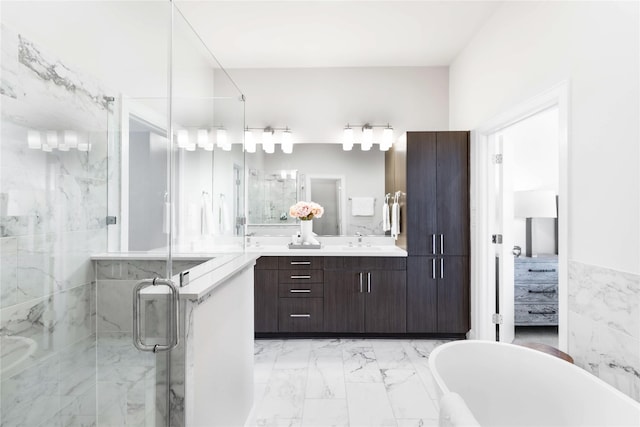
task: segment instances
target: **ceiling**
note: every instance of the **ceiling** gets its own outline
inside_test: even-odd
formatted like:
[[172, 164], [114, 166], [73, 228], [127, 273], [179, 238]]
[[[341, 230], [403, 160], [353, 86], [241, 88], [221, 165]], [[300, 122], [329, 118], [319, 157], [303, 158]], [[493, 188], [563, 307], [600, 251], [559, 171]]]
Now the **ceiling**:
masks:
[[182, 13], [225, 68], [360, 67], [415, 66], [448, 66], [469, 42], [501, 2], [448, 0], [444, 1], [305, 1], [301, 0], [277, 1], [200, 1], [183, 0], [175, 2]]

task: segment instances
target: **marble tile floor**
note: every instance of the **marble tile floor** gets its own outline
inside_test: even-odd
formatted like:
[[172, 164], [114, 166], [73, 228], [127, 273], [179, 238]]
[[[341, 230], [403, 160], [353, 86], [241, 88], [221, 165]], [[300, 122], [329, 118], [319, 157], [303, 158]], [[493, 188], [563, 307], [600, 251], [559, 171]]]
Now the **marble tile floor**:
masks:
[[553, 347], [558, 348], [558, 330], [557, 326], [520, 326], [515, 328], [515, 337], [513, 342], [514, 344], [537, 343], [545, 344]]
[[353, 427], [368, 426], [436, 426], [438, 422], [438, 408], [436, 386], [428, 366], [428, 357], [433, 348], [447, 341], [436, 340], [349, 339], [298, 339], [294, 340], [255, 340], [255, 393], [254, 406], [247, 426], [349, 426]]

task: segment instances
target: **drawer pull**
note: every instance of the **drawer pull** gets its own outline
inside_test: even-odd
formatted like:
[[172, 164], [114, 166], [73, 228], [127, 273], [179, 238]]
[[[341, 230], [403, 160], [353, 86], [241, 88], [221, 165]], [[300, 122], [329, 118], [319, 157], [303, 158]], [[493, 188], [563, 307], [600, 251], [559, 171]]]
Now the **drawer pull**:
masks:
[[555, 288], [554, 290], [528, 290], [528, 293], [535, 294], [544, 294], [548, 293], [551, 294], [555, 294], [556, 292]]
[[309, 261], [292, 261], [291, 260], [290, 265], [311, 265], [311, 262]]
[[528, 312], [529, 314], [546, 315], [552, 315], [556, 314], [556, 311], [535, 311], [529, 310]]
[[556, 272], [556, 269], [528, 269], [528, 272], [540, 273], [549, 272]]
[[292, 289], [291, 288], [290, 293], [311, 293], [311, 290], [309, 289]]
[[291, 275], [290, 278], [293, 279], [311, 279], [311, 276], [309, 275]]
[[312, 316], [309, 314], [289, 314], [290, 318], [309, 318]]

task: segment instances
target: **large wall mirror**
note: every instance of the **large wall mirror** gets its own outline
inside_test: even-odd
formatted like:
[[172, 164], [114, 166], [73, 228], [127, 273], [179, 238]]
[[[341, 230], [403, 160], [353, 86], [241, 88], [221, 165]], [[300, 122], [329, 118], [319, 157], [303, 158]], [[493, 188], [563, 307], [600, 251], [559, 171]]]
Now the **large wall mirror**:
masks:
[[[289, 206], [300, 200], [313, 200], [325, 208], [325, 215], [314, 222], [314, 232], [320, 235], [353, 235], [357, 232], [367, 235], [384, 235], [382, 228], [382, 212], [384, 200], [384, 152], [374, 149], [368, 151], [354, 150], [344, 152], [339, 144], [310, 143], [295, 145], [292, 155], [277, 151], [273, 154], [266, 154], [259, 149], [255, 154], [246, 154], [246, 166], [248, 170], [247, 232], [259, 235], [282, 235], [289, 236], [297, 230], [298, 225], [296, 220], [288, 216]], [[353, 207], [353, 199], [370, 199], [372, 209], [364, 212]]]

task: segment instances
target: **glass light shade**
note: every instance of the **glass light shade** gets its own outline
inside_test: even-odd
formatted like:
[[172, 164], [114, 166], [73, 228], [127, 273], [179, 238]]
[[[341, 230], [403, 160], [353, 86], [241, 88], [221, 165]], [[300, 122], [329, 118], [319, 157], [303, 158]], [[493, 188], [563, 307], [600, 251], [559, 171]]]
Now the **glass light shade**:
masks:
[[273, 132], [270, 130], [263, 132], [262, 141], [263, 149], [266, 153], [270, 154], [274, 154], [275, 148], [273, 140]]
[[365, 127], [362, 131], [362, 136], [361, 149], [362, 151], [366, 151], [370, 150], [373, 144], [373, 129], [369, 127]]
[[208, 130], [206, 129], [198, 129], [197, 132], [197, 143], [198, 147], [202, 148], [206, 148], [209, 144], [209, 139]]
[[296, 179], [297, 175], [297, 170], [292, 170], [291, 169], [290, 174], [291, 179]]
[[281, 173], [280, 174], [282, 179], [286, 179], [287, 177], [287, 171], [285, 170], [281, 170]]
[[57, 148], [58, 146], [58, 135], [56, 131], [47, 131], [46, 134], [46, 141], [47, 145], [51, 148]]
[[230, 151], [232, 150], [232, 146], [231, 142], [227, 141], [222, 146], [223, 151]]
[[244, 137], [245, 135], [245, 151], [249, 153], [255, 153], [256, 151], [256, 142], [253, 137], [253, 133], [249, 130], [245, 130]]
[[192, 152], [196, 150], [197, 146], [196, 143], [190, 143], [186, 145], [185, 150], [188, 151]]
[[227, 143], [227, 134], [226, 129], [222, 128], [216, 130], [216, 145], [221, 148]]
[[65, 145], [70, 148], [77, 148], [78, 144], [78, 136], [76, 132], [71, 130], [67, 130], [65, 131], [64, 132], [64, 136], [63, 140]]
[[388, 127], [383, 129], [382, 140], [380, 146], [381, 151], [386, 151], [392, 146], [393, 142], [393, 129], [390, 127]]
[[213, 151], [215, 146], [213, 145], [215, 144], [209, 143], [207, 144], [203, 147], [205, 151]]
[[41, 149], [42, 147], [42, 151], [47, 152], [52, 152], [52, 148], [46, 143], [43, 143]]
[[184, 129], [182, 129], [177, 131], [177, 144], [178, 148], [186, 148], [189, 144], [189, 138], [188, 131]]
[[28, 148], [33, 149], [41, 149], [42, 147], [42, 142], [41, 135], [39, 131], [29, 130], [27, 134], [27, 138]]
[[285, 130], [282, 135], [281, 148], [283, 152], [287, 154], [291, 154], [293, 151], [293, 140], [291, 131], [287, 130]]
[[84, 143], [78, 143], [78, 150], [83, 152], [87, 152], [91, 150], [91, 144], [87, 142], [82, 142]]
[[342, 144], [344, 152], [345, 151], [349, 151], [353, 148], [354, 142], [353, 129], [349, 127], [348, 127], [343, 130], [343, 139]]

